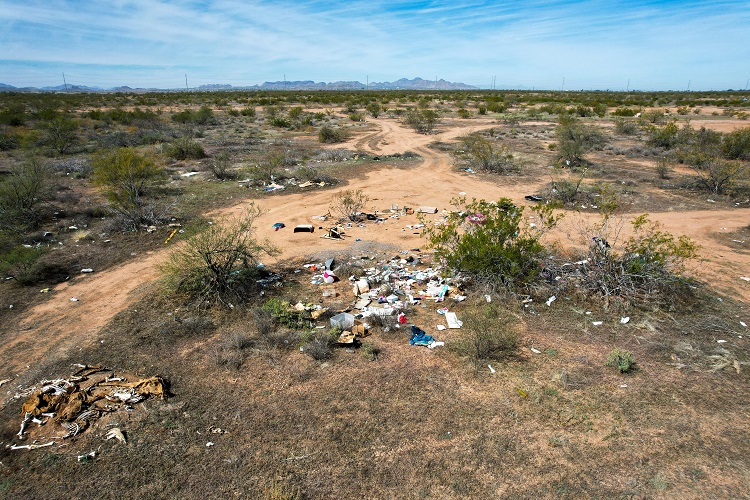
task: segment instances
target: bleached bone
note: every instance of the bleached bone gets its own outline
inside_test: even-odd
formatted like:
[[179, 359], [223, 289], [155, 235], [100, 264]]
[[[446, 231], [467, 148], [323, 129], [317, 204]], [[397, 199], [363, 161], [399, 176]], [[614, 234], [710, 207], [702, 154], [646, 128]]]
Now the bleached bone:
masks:
[[119, 428], [116, 427], [109, 430], [105, 436], [105, 440], [116, 439], [124, 444], [128, 444], [127, 443], [126, 439], [123, 433]]
[[69, 424], [64, 422], [60, 424], [69, 431], [61, 438], [65, 439], [69, 437], [73, 437], [77, 435], [80, 431], [80, 425], [76, 423]]
[[22, 450], [20, 449], [32, 450], [51, 446], [55, 444], [54, 441], [53, 441], [43, 444], [18, 445], [13, 445], [9, 448], [12, 450]]
[[28, 423], [32, 421], [32, 413], [30, 412], [26, 412], [19, 431], [17, 435], [19, 439], [24, 439], [23, 434], [24, 436], [25, 429]]

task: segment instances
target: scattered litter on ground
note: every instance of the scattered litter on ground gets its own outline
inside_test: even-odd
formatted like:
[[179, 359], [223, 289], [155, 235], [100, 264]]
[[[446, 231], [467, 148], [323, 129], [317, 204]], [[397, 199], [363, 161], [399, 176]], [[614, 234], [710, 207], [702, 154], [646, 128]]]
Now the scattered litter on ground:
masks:
[[622, 324], [626, 324], [630, 321], [630, 317], [626, 317], [621, 317], [620, 322]]
[[274, 223], [272, 227], [273, 227], [275, 231], [279, 231], [278, 230], [283, 228], [286, 227], [284, 223], [280, 222], [276, 222], [278, 223]]
[[497, 373], [496, 372], [496, 370], [489, 364], [487, 365], [489, 369], [491, 374]]
[[541, 354], [541, 351], [533, 347], [530, 348], [530, 349], [532, 353], [539, 354]]
[[446, 312], [445, 317], [448, 327], [452, 329], [460, 329], [463, 324], [460, 320], [458, 320], [455, 312]]
[[85, 268], [81, 270], [81, 273], [92, 273], [95, 271], [91, 268]]
[[553, 302], [556, 300], [556, 296], [554, 295], [550, 296], [546, 302], [546, 304], [548, 307], [551, 306], [552, 302]]
[[592, 325], [595, 326], [601, 326], [603, 323], [603, 321], [592, 321]]

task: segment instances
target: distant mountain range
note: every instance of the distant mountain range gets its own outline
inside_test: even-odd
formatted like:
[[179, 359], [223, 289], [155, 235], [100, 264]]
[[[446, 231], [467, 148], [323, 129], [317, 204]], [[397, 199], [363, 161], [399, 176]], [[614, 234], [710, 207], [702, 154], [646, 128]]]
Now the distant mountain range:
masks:
[[[403, 78], [393, 82], [374, 82], [365, 84], [358, 81], [316, 82], [310, 80], [306, 81], [285, 81], [265, 82], [261, 85], [245, 86], [234, 86], [226, 84], [209, 84], [189, 89], [195, 91], [222, 91], [245, 90], [399, 90], [474, 90], [478, 88], [462, 83], [456, 83], [443, 80], [425, 80], [418, 77], [410, 80]], [[184, 91], [180, 88], [167, 89], [147, 88], [133, 88], [126, 86], [121, 86], [107, 89], [74, 84], [43, 87], [15, 87], [11, 85], [0, 83], [0, 92], [133, 92], [164, 91]]]

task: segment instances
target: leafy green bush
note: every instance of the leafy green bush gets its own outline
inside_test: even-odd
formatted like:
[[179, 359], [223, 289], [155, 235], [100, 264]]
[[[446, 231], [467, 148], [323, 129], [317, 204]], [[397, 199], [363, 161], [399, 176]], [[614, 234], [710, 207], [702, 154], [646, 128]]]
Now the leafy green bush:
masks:
[[510, 199], [503, 198], [495, 202], [474, 199], [468, 205], [465, 199], [461, 198], [451, 202], [457, 209], [449, 214], [444, 224], [438, 225], [428, 224], [423, 232], [429, 240], [429, 247], [435, 250], [436, 257], [452, 272], [465, 273], [484, 283], [501, 285], [513, 288], [531, 283], [540, 271], [540, 265], [545, 249], [539, 240], [544, 230], [554, 225], [556, 221], [549, 207], [541, 206], [534, 207], [538, 215], [536, 228], [522, 227], [523, 208], [514, 205]]
[[274, 320], [279, 324], [293, 329], [302, 328], [307, 324], [306, 317], [307, 316], [304, 312], [295, 310], [291, 304], [285, 300], [277, 298], [270, 298], [262, 305], [261, 309], [269, 313]]
[[93, 174], [92, 175], [94, 184], [103, 188], [109, 200], [117, 207], [125, 210], [143, 205], [143, 197], [149, 189], [162, 181], [166, 175], [163, 169], [156, 165], [152, 158], [148, 156], [141, 155], [131, 148], [120, 148], [115, 150], [98, 152], [92, 159]]
[[10, 169], [10, 175], [0, 181], [0, 229], [8, 229], [33, 228], [39, 223], [42, 216], [42, 207], [48, 200], [51, 195], [52, 187], [51, 170], [47, 164], [34, 156], [21, 162], [13, 164]]
[[750, 127], [746, 127], [746, 128], [734, 130], [724, 136], [721, 146], [721, 150], [724, 157], [728, 159], [750, 160]]
[[630, 371], [634, 368], [635, 361], [631, 352], [616, 348], [609, 353], [605, 366], [616, 367], [622, 373], [626, 373]]

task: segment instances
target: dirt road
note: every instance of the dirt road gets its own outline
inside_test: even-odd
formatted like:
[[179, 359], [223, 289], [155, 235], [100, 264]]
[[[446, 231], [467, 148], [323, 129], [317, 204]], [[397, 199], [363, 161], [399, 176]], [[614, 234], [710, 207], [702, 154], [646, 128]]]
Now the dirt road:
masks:
[[[167, 258], [168, 249], [142, 255], [132, 261], [108, 270], [79, 277], [57, 286], [48, 301], [30, 310], [22, 321], [18, 332], [9, 335], [1, 347], [5, 359], [12, 359], [0, 375], [4, 377], [22, 372], [37, 359], [43, 359], [50, 351], [67, 352], [97, 342], [97, 334], [119, 312], [146, 293], [159, 274], [157, 266]], [[473, 125], [449, 128], [440, 134], [429, 136], [420, 135], [389, 119], [371, 120], [378, 130], [354, 139], [348, 146], [372, 153], [385, 155], [413, 151], [425, 158], [420, 163], [404, 162], [405, 167], [386, 167], [372, 170], [362, 178], [352, 180], [346, 189], [362, 189], [370, 198], [370, 208], [382, 210], [393, 205], [417, 207], [423, 205], [448, 208], [451, 198], [463, 194], [470, 198], [494, 199], [508, 197], [523, 205], [523, 195], [536, 192], [547, 180], [500, 188], [476, 176], [452, 170], [450, 157], [427, 147], [430, 142], [449, 140], [470, 131], [491, 126], [489, 122], [472, 121]], [[266, 212], [258, 221], [258, 234], [273, 242], [282, 251], [279, 260], [324, 251], [340, 251], [359, 240], [393, 244], [405, 249], [423, 246], [425, 241], [405, 226], [417, 223], [416, 216], [351, 228], [347, 239], [339, 242], [321, 238], [322, 232], [316, 229], [315, 233], [293, 233], [292, 228], [298, 224], [320, 224], [313, 216], [327, 213], [334, 191], [315, 191], [308, 193], [270, 196], [259, 204]], [[748, 225], [750, 209], [701, 212], [671, 212], [652, 214], [652, 219], [662, 221], [669, 232], [688, 235], [700, 244], [706, 260], [696, 270], [697, 275], [713, 284], [725, 285], [750, 301], [750, 284], [738, 278], [750, 275], [750, 254], [733, 251], [716, 240], [713, 233], [733, 231]], [[244, 202], [224, 211], [228, 214], [240, 213], [249, 202]], [[270, 227], [276, 222], [284, 222], [287, 227], [277, 232]]]

